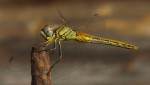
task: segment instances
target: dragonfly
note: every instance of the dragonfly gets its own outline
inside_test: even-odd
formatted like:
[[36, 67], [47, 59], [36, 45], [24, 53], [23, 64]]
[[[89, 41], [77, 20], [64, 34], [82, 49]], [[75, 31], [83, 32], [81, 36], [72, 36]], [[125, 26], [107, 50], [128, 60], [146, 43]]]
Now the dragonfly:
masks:
[[[75, 46], [74, 50], [75, 49], [78, 49], [82, 47], [85, 48], [87, 47], [83, 46], [81, 46], [82, 42], [84, 45], [95, 43], [93, 44], [99, 45], [103, 44], [106, 45], [124, 48], [126, 49], [130, 49], [134, 50], [138, 49], [138, 47], [127, 43], [115, 40], [99, 37], [92, 34], [94, 28], [100, 28], [100, 26], [98, 27], [95, 23], [95, 22], [99, 24], [100, 24], [101, 20], [101, 19], [99, 16], [99, 14], [95, 14], [89, 19], [88, 19], [86, 23], [78, 23], [82, 25], [79, 28], [77, 23], [77, 25], [76, 25], [64, 17], [62, 13], [61, 13], [59, 9], [57, 9], [58, 13], [60, 17], [61, 21], [64, 21], [59, 26], [55, 27], [55, 25], [51, 26], [52, 25], [47, 25], [40, 29], [40, 34], [41, 36], [39, 36], [40, 38], [37, 38], [37, 40], [33, 40], [33, 38], [30, 40], [27, 41], [37, 41], [42, 37], [42, 38], [46, 40], [42, 43], [40, 40], [40, 44], [45, 44], [48, 48], [53, 47], [53, 48], [48, 51], [60, 52], [59, 53], [58, 57], [51, 55], [52, 65], [50, 71], [53, 71], [52, 74], [54, 80], [57, 79], [62, 78], [62, 76], [65, 76], [81, 68], [81, 63], [83, 64], [83, 62], [81, 62], [75, 57], [74, 58], [72, 56], [65, 56], [65, 50], [63, 50], [63, 46], [64, 48], [65, 46], [62, 41], [66, 41], [68, 43], [72, 44], [68, 46], [71, 47], [71, 49]], [[31, 60], [27, 59], [30, 53], [31, 52], [24, 52], [25, 48], [29, 50], [25, 50], [28, 51], [30, 50], [28, 48], [32, 46], [27, 46], [23, 45], [18, 47], [23, 47], [22, 49], [23, 51], [18, 54], [19, 55], [13, 56], [9, 59], [9, 70], [13, 72], [27, 71], [31, 67], [27, 67], [31, 65], [25, 65], [30, 63], [26, 61], [30, 61]], [[82, 30], [84, 27], [86, 32], [79, 31], [80, 28]], [[19, 41], [15, 43], [19, 43], [16, 45], [20, 45]], [[56, 51], [57, 49], [57, 47], [59, 47], [58, 50], [60, 51]], [[25, 43], [29, 45], [32, 43], [28, 44], [26, 41]], [[72, 62], [68, 64], [68, 61], [70, 61]], [[34, 44], [35, 44], [35, 42], [31, 42]], [[75, 43], [73, 42], [71, 41], [75, 41]], [[19, 39], [15, 40], [17, 41]], [[72, 55], [75, 56], [76, 56], [77, 55]], [[84, 58], [84, 56], [81, 57]], [[87, 29], [90, 28], [92, 29]], [[15, 41], [14, 39], [13, 41]], [[73, 59], [72, 61], [72, 57]], [[102, 22], [103, 24], [103, 21]], [[24, 42], [24, 39], [23, 40]], [[21, 43], [22, 45], [22, 42]], [[54, 45], [51, 45], [52, 44]], [[77, 45], [74, 45], [75, 44]], [[78, 59], [78, 56], [77, 57]], [[85, 66], [85, 63], [84, 64]]]
[[[45, 39], [44, 45], [45, 43], [47, 47], [53, 40], [54, 42], [54, 48], [50, 50], [54, 50], [55, 52], [57, 45], [56, 47], [57, 40], [58, 42], [59, 48], [59, 52], [60, 52], [58, 60], [52, 65], [50, 70], [52, 70], [57, 63], [59, 63], [59, 60], [60, 62], [63, 56], [62, 55], [62, 46], [61, 41], [65, 41], [74, 40], [81, 42], [89, 43], [100, 44], [108, 45], [122, 48], [134, 50], [137, 50], [138, 48], [137, 46], [123, 42], [117, 40], [109, 39], [101, 37], [91, 35], [83, 32], [77, 31], [75, 26], [70, 23], [62, 14], [59, 9], [57, 9], [59, 14], [61, 17], [64, 23], [64, 24], [61, 25], [56, 28], [53, 27], [49, 25], [44, 26], [40, 32], [41, 36]], [[96, 13], [95, 17], [97, 15]]]

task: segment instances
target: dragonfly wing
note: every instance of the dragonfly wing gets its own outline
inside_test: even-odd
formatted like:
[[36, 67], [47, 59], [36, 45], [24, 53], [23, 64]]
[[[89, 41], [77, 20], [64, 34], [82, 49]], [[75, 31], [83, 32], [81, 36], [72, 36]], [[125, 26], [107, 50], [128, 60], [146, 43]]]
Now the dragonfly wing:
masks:
[[95, 23], [99, 22], [99, 27], [96, 28], [100, 28], [100, 27], [104, 29], [105, 27], [105, 23], [104, 19], [101, 15], [97, 14], [89, 14], [88, 12], [88, 16], [82, 16], [82, 14], [78, 16], [77, 15], [75, 19], [75, 17], [70, 17], [71, 15], [68, 16], [68, 19], [65, 18], [60, 10], [57, 8], [58, 13], [63, 21], [64, 22], [70, 26], [72, 28], [76, 30], [77, 28], [81, 28], [79, 29], [83, 28], [92, 27], [93, 23], [95, 27], [96, 26]]
[[[95, 14], [91, 15], [91, 17], [86, 19], [86, 20], [83, 24], [79, 26], [78, 30], [80, 30], [86, 33], [92, 34], [93, 35], [97, 35], [98, 36], [103, 35], [106, 30], [105, 25], [105, 21], [104, 17], [98, 14]], [[98, 30], [100, 31], [97, 31]]]
[[70, 26], [71, 28], [76, 29], [76, 26], [70, 23], [69, 20], [66, 19], [58, 8], [57, 9], [58, 13], [63, 21], [64, 22]]
[[[79, 27], [82, 28], [88, 28], [92, 26], [97, 26], [96, 25], [97, 22], [98, 24], [100, 25], [96, 27], [99, 28], [99, 26], [105, 28], [105, 21], [103, 17], [98, 14], [94, 14], [88, 21], [87, 19], [87, 22], [81, 26]], [[93, 25], [93, 24], [94, 24], [95, 25]]]
[[21, 52], [17, 53], [17, 55], [13, 55], [13, 58], [12, 56], [8, 63], [8, 70], [12, 72], [20, 72], [29, 71], [30, 69], [30, 52], [31, 48], [28, 48], [26, 49]]
[[5, 66], [5, 70], [9, 70], [9, 66], [13, 65], [11, 63], [11, 62], [14, 63], [13, 60], [15, 60], [15, 56], [12, 55], [18, 54], [17, 51], [20, 53], [21, 49], [24, 49], [22, 48], [19, 49], [18, 46], [20, 47], [21, 45], [19, 43], [23, 42], [17, 39], [13, 38], [11, 39], [6, 39], [2, 41], [1, 42], [0, 46], [1, 50], [2, 50], [6, 53], [0, 55], [2, 56], [6, 56], [1, 58], [6, 60], [5, 61], [5, 62], [2, 63], [5, 64], [4, 68]]
[[38, 41], [35, 37], [33, 38], [29, 37], [31, 38], [27, 37], [29, 38], [17, 37], [13, 37], [9, 38], [5, 38], [5, 40], [1, 41], [0, 44], [0, 51], [1, 49], [0, 53], [1, 51], [0, 55], [3, 57], [1, 57], [4, 61], [4, 62], [0, 64], [1, 65], [6, 65], [2, 67], [4, 67], [4, 70], [14, 71], [17, 72], [22, 71], [26, 71], [30, 69], [30, 55], [31, 49], [34, 44], [38, 43]]
[[[58, 80], [63, 78], [66, 77], [70, 76], [70, 75], [78, 69], [80, 68], [80, 66], [78, 62], [77, 64], [77, 59], [74, 59], [73, 56], [69, 55], [66, 54], [68, 54], [66, 50], [63, 49], [67, 49], [63, 47], [63, 46], [62, 44], [63, 51], [62, 49], [63, 56], [60, 62], [57, 64], [55, 66], [51, 71], [51, 74], [54, 84], [56, 80], [57, 83]], [[55, 55], [51, 55], [51, 63], [55, 63], [55, 60], [56, 62], [59, 57], [59, 55], [57, 55], [59, 53], [55, 53], [57, 54]], [[73, 59], [75, 60], [72, 60]]]
[[[63, 52], [63, 57], [62, 60], [52, 69], [52, 77], [54, 79], [54, 81], [58, 79], [64, 78], [65, 76], [68, 76], [75, 72], [78, 70], [82, 68], [82, 65], [84, 65], [85, 64], [85, 62], [83, 62], [84, 61], [84, 59], [87, 59], [83, 55], [80, 55], [80, 58], [79, 58], [79, 55], [76, 54], [80, 54], [80, 52], [78, 53], [78, 51], [74, 51], [74, 50], [77, 50], [80, 49], [81, 50], [81, 49], [85, 49], [86, 47], [85, 43], [79, 43], [80, 42], [70, 41], [68, 42], [66, 41], [66, 42], [62, 42], [62, 52]], [[98, 28], [100, 29], [103, 28], [104, 29], [104, 19], [100, 16], [98, 14], [95, 14], [95, 15], [91, 15], [91, 18], [90, 17], [84, 17], [83, 19], [85, 19], [85, 20], [82, 20], [82, 18], [81, 19], [73, 19], [73, 20], [70, 20], [71, 23], [74, 23], [75, 25], [79, 27], [78, 30], [83, 30], [83, 31], [87, 31], [88, 32], [88, 30], [91, 30], [92, 31], [92, 29], [95, 29], [96, 28], [98, 29]], [[59, 54], [59, 53], [56, 53], [56, 55], [53, 56], [51, 56], [51, 59], [52, 59], [52, 63], [54, 63], [59, 58], [59, 55], [57, 55], [57, 54]], [[99, 25], [100, 27], [94, 25], [97, 25], [98, 22], [101, 24]], [[56, 52], [58, 52], [58, 50]], [[81, 53], [81, 54], [83, 54], [83, 53]], [[58, 45], [57, 48], [58, 48]], [[100, 27], [101, 27], [101, 28]], [[81, 28], [81, 29], [80, 28]], [[82, 51], [81, 51], [82, 52]], [[57, 56], [56, 55], [57, 55]]]

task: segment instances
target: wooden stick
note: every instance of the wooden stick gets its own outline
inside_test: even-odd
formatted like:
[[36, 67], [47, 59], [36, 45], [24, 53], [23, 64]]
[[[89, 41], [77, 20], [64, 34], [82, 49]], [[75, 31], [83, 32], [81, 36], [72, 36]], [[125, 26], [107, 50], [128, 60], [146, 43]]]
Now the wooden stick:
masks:
[[31, 72], [32, 78], [31, 85], [51, 85], [51, 79], [50, 74], [49, 70], [50, 72], [50, 65], [51, 67], [50, 62], [49, 56], [50, 57], [45, 46], [39, 45], [35, 45], [37, 46], [32, 47], [31, 56]]

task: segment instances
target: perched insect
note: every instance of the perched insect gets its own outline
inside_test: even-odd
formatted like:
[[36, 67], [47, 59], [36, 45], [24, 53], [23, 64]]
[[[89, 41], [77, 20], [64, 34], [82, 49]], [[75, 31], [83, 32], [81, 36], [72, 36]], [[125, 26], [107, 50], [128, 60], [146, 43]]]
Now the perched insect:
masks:
[[99, 37], [98, 37], [91, 35], [75, 30], [75, 27], [70, 24], [62, 15], [60, 11], [58, 9], [58, 12], [63, 20], [65, 24], [61, 25], [54, 29], [54, 28], [48, 25], [44, 26], [40, 33], [41, 33], [41, 35], [46, 41], [47, 42], [43, 42], [47, 45], [45, 46], [49, 45], [54, 39], [54, 48], [51, 50], [55, 50], [56, 48], [56, 43], [58, 40], [59, 44], [59, 50], [60, 52], [59, 59], [52, 65], [51, 70], [62, 58], [62, 48], [61, 41], [66, 40], [66, 41], [69, 40], [75, 40], [81, 42], [91, 43], [102, 44], [113, 46], [129, 49], [131, 49], [135, 50], [139, 48], [135, 46], [127, 43], [115, 40]]

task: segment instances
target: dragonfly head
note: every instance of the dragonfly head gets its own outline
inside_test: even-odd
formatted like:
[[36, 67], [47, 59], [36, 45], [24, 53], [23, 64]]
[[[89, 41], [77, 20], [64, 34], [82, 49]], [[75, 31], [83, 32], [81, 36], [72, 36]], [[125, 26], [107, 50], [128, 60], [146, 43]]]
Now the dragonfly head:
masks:
[[48, 25], [44, 26], [40, 32], [41, 36], [43, 37], [47, 40], [48, 37], [52, 37], [53, 35], [53, 33], [54, 29]]

